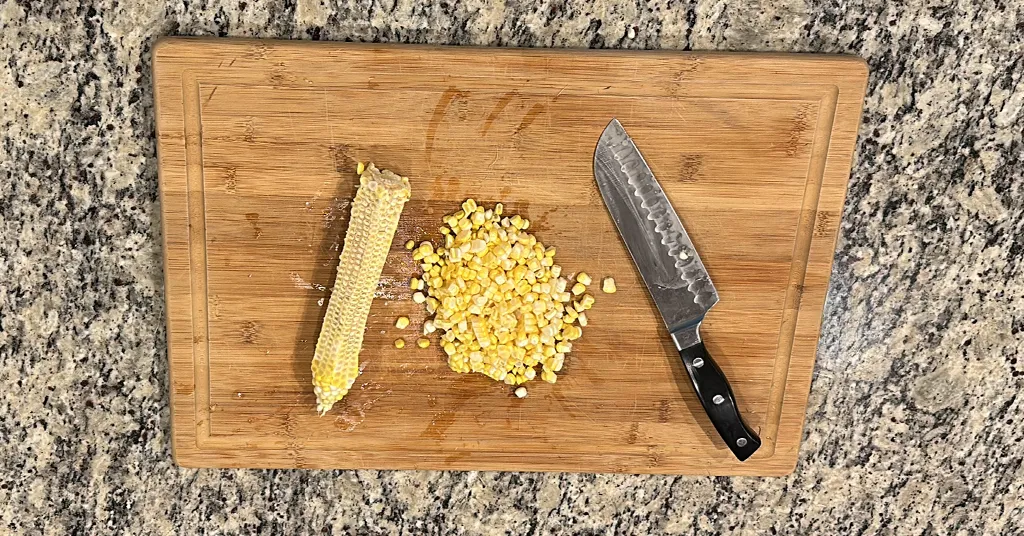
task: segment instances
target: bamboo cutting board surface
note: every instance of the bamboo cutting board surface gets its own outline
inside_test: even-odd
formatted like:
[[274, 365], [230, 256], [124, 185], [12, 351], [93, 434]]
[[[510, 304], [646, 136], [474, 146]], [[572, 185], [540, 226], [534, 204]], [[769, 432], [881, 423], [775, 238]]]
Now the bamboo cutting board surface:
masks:
[[[166, 39], [156, 46], [154, 60], [165, 255], [174, 454], [184, 466], [428, 469], [775, 475], [792, 472], [797, 458], [821, 317], [866, 81], [864, 63], [845, 57], [480, 49], [229, 40]], [[419, 350], [412, 342], [425, 314], [406, 287], [416, 268], [403, 242], [438, 238], [439, 219], [468, 197], [530, 218], [537, 238], [558, 248], [557, 262], [567, 271], [615, 277], [620, 291], [612, 296], [596, 291], [597, 303], [556, 384], [529, 382], [529, 398], [518, 400], [503, 383], [449, 371], [438, 345]], [[692, 391], [681, 362], [596, 189], [592, 174], [593, 151], [601, 130], [616, 116], [633, 136], [681, 217], [721, 295], [701, 332], [733, 386], [742, 414], [765, 442], [754, 458], [739, 464], [717, 436]], [[315, 414], [309, 367], [329, 294], [356, 184], [356, 161], [368, 161], [410, 177], [412, 190], [373, 304], [361, 357], [362, 373], [349, 395], [322, 419]], [[392, 326], [399, 315], [410, 316], [413, 326], [401, 332]], [[399, 351], [392, 342], [402, 335], [409, 344]]]

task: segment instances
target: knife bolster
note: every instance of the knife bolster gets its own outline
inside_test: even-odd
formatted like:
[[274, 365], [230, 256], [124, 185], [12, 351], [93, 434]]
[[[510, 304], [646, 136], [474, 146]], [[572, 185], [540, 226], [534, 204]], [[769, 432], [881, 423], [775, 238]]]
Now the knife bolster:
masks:
[[670, 335], [676, 347], [679, 351], [689, 348], [701, 342], [701, 338], [699, 332], [700, 325], [703, 317], [695, 322], [676, 329], [670, 329]]

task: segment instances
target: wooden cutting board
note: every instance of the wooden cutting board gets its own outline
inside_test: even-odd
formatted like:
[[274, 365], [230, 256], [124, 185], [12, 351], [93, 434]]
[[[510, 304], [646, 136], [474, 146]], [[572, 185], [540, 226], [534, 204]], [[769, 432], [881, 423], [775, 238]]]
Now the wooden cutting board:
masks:
[[[183, 466], [428, 469], [772, 475], [790, 473], [797, 459], [820, 322], [866, 83], [866, 65], [855, 58], [790, 55], [480, 49], [175, 38], [161, 41], [154, 51], [160, 179], [163, 212], [174, 454]], [[398, 336], [412, 343], [425, 314], [406, 288], [415, 266], [403, 242], [437, 238], [441, 218], [468, 196], [531, 218], [537, 238], [558, 248], [557, 261], [568, 271], [616, 277], [618, 294], [597, 294], [589, 325], [555, 384], [531, 381], [527, 399], [516, 399], [505, 384], [449, 371], [439, 347], [394, 349]], [[718, 438], [694, 395], [667, 333], [599, 196], [592, 175], [592, 153], [601, 131], [612, 117], [620, 119], [638, 144], [686, 226], [720, 293], [721, 301], [709, 314], [701, 333], [734, 387], [742, 412], [765, 442], [754, 458], [740, 464]], [[362, 372], [351, 393], [323, 419], [315, 414], [310, 365], [354, 194], [356, 161], [370, 161], [410, 177], [414, 195], [403, 214], [370, 316], [361, 358]], [[392, 327], [400, 314], [414, 321], [405, 332]]]

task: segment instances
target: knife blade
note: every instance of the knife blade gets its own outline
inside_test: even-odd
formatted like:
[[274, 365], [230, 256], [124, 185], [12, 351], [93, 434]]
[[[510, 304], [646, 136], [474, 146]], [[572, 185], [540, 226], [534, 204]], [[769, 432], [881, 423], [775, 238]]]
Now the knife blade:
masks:
[[676, 212], [635, 144], [617, 119], [612, 119], [599, 138], [594, 157], [594, 176], [605, 204], [678, 350], [692, 385], [713, 426], [737, 458], [743, 462], [761, 446], [760, 438], [742, 420], [735, 397], [725, 376], [708, 352], [700, 336], [699, 327], [706, 314], [719, 300], [718, 292]]

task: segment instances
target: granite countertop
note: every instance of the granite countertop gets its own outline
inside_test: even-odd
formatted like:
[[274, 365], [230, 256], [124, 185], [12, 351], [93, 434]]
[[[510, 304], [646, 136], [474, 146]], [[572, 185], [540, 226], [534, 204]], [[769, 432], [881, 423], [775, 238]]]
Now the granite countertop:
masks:
[[[320, 2], [182, 2], [6, 2], [0, 4], [0, 295], [0, 534], [318, 533], [591, 534], [1024, 534], [1024, 293], [1024, 60], [1024, 4], [1019, 1], [910, 2], [904, 7], [844, 1], [845, 11], [808, 1], [523, 2]], [[192, 470], [176, 467], [170, 453], [161, 247], [150, 62], [153, 42], [162, 35], [211, 35], [514, 46], [799, 51], [855, 54], [868, 60], [871, 75], [818, 355], [800, 460], [793, 475], [778, 479], [450, 472]]]

